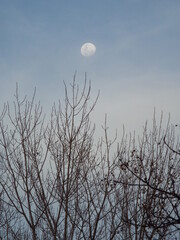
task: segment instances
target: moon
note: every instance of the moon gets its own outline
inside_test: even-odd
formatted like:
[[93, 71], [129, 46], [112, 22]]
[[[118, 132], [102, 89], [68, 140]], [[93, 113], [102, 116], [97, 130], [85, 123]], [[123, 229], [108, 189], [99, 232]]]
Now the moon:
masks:
[[81, 48], [81, 54], [86, 57], [89, 57], [95, 54], [96, 50], [96, 46], [92, 43], [89, 42], [85, 43], [84, 43]]

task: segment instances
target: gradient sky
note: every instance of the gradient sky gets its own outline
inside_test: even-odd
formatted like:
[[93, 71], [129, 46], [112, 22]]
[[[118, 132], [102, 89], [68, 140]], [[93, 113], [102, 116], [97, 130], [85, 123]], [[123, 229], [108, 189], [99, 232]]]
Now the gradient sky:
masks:
[[[49, 111], [53, 102], [63, 98], [63, 80], [68, 84], [72, 81], [73, 75], [77, 70], [77, 83], [82, 84], [84, 80], [84, 75], [87, 71], [87, 78], [91, 81], [93, 98], [100, 89], [99, 101], [94, 112], [93, 119], [97, 124], [98, 129], [103, 122], [105, 113], [107, 113], [109, 125], [112, 130], [121, 129], [123, 124], [127, 130], [141, 129], [146, 120], [152, 121], [154, 107], [158, 116], [164, 111], [165, 121], [170, 112], [172, 124], [180, 123], [180, 46], [180, 0], [70, 0], [33, 0], [29, 1], [19, 0], [0, 0], [0, 68], [1, 110], [4, 101], [11, 100], [15, 90], [16, 81], [18, 82], [21, 95], [32, 94], [34, 87], [37, 87], [37, 100], [41, 100], [45, 111]], [[94, 56], [87, 58], [81, 56], [80, 51], [81, 45], [85, 42], [93, 42], [96, 46], [97, 50]]]

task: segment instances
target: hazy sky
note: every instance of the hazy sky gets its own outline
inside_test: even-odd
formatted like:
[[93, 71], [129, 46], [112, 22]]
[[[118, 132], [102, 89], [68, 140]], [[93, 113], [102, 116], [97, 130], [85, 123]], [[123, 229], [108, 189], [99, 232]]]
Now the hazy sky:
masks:
[[[11, 100], [15, 89], [15, 83], [19, 83], [21, 95], [33, 93], [33, 88], [37, 86], [37, 99], [41, 102], [47, 112], [52, 103], [63, 96], [63, 79], [68, 85], [71, 81], [73, 76], [77, 70], [77, 82], [81, 85], [84, 80], [85, 71], [91, 81], [92, 87], [92, 96], [95, 96], [100, 88], [100, 96], [93, 118], [97, 123], [98, 129], [104, 118], [104, 114], [107, 113], [111, 129], [122, 128], [123, 123], [129, 132], [135, 128], [141, 128], [146, 119], [151, 121], [155, 106], [158, 117], [163, 110], [166, 120], [169, 112], [173, 123], [180, 123], [180, 24], [180, 0], [70, 0], [33, 0], [29, 1], [19, 0], [0, 0], [0, 91], [1, 109], [4, 101]], [[91, 42], [95, 44], [97, 49], [96, 54], [88, 59], [80, 55], [81, 45], [85, 42]]]

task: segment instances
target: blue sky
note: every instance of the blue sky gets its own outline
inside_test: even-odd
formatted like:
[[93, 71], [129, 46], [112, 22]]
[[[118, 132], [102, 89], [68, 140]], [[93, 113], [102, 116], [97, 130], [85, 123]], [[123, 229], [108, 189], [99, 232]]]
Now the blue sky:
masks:
[[[63, 79], [68, 85], [71, 81], [73, 76], [77, 70], [77, 82], [81, 85], [84, 80], [85, 71], [91, 81], [92, 87], [92, 96], [95, 96], [100, 88], [100, 97], [92, 119], [97, 123], [98, 128], [103, 121], [106, 112], [108, 116], [109, 126], [113, 129], [117, 128], [121, 129], [123, 123], [127, 130], [131, 131], [136, 128], [141, 128], [146, 119], [151, 121], [155, 107], [158, 116], [163, 111], [166, 119], [170, 111], [172, 123], [180, 123], [180, 111], [179, 107], [180, 89], [180, 0], [90, 0], [68, 0], [33, 0], [29, 1], [19, 0], [0, 0], [0, 75], [1, 93], [0, 98], [2, 107], [4, 101], [11, 100], [15, 90], [15, 85], [17, 81], [22, 95], [32, 93], [34, 88], [37, 87], [37, 99], [41, 101], [45, 111], [49, 111], [51, 104], [63, 96]], [[80, 55], [81, 45], [85, 42], [91, 42], [95, 44], [97, 49], [96, 54], [88, 59]]]

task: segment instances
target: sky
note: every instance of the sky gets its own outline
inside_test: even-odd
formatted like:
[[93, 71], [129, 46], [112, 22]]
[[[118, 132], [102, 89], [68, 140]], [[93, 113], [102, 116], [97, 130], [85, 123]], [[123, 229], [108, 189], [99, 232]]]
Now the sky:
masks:
[[[69, 86], [76, 71], [76, 80], [79, 85], [83, 84], [86, 71], [87, 79], [91, 81], [92, 91], [92, 98], [94, 98], [100, 89], [99, 99], [93, 114], [92, 119], [96, 124], [98, 131], [104, 122], [105, 113], [107, 114], [108, 124], [111, 130], [121, 129], [124, 124], [126, 131], [141, 130], [145, 120], [152, 121], [154, 108], [158, 119], [163, 110], [165, 122], [170, 112], [172, 124], [180, 123], [180, 110], [179, 106], [180, 92], [180, 0], [72, 0], [33, 0], [29, 1], [19, 0], [0, 0], [0, 109], [2, 109], [4, 101], [12, 101], [17, 82], [21, 96], [27, 95], [31, 96], [36, 86], [37, 92], [36, 99], [41, 101], [45, 112], [50, 110], [53, 103], [59, 99], [63, 100], [63, 81]], [[89, 58], [81, 56], [80, 49], [84, 42], [91, 42], [96, 45], [96, 54]]]

